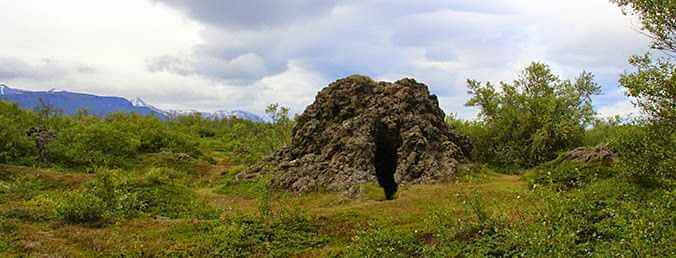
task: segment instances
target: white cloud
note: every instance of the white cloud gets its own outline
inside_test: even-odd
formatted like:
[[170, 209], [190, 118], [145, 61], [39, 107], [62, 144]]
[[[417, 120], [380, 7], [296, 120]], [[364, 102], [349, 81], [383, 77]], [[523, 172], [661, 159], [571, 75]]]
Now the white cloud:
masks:
[[640, 115], [640, 110], [633, 105], [628, 99], [624, 101], [618, 101], [612, 104], [601, 107], [597, 112], [600, 117], [611, 117], [618, 116], [627, 118], [628, 117], [635, 117]]
[[[443, 109], [464, 118], [472, 118], [477, 111], [463, 106], [467, 98], [465, 80], [469, 78], [485, 81], [512, 80], [519, 70], [532, 61], [546, 62], [564, 78], [572, 78], [584, 69], [593, 73], [609, 95], [599, 99], [598, 109], [604, 111], [625, 100], [617, 87], [617, 76], [627, 68], [626, 60], [629, 55], [644, 52], [648, 41], [638, 33], [635, 18], [623, 16], [618, 8], [605, 0], [543, 1], [528, 0], [506, 1], [397, 1], [368, 0], [320, 1], [294, 0], [281, 4], [271, 1], [224, 1], [144, 0], [97, 1], [79, 0], [49, 1], [28, 0], [22, 1], [0, 0], [0, 35], [5, 35], [0, 42], [0, 57], [14, 58], [12, 69], [0, 68], [0, 80], [17, 87], [32, 89], [64, 88], [108, 95], [139, 96], [160, 107], [213, 110], [237, 108], [261, 112], [267, 104], [278, 102], [298, 112], [311, 102], [319, 89], [334, 79], [356, 73], [389, 80], [411, 77], [429, 85], [433, 93], [438, 95]], [[42, 59], [54, 60], [59, 65], [46, 69], [38, 69]]]

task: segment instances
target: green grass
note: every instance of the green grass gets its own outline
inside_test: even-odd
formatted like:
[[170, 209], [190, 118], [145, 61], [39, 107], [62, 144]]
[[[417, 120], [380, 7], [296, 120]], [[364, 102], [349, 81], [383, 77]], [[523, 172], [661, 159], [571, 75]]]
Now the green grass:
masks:
[[575, 164], [548, 164], [524, 171], [497, 172], [489, 166], [478, 164], [465, 164], [459, 167], [455, 182], [423, 185], [402, 185], [394, 201], [385, 200], [382, 189], [375, 183], [363, 184], [358, 198], [350, 199], [340, 193], [321, 192], [297, 194], [269, 190], [265, 178], [255, 181], [237, 181], [233, 175], [247, 168], [245, 164], [234, 163], [222, 152], [208, 149], [202, 152], [209, 157], [183, 159], [180, 155], [168, 152], [142, 155], [137, 165], [126, 169], [97, 168], [80, 170], [72, 168], [56, 169], [33, 167], [0, 165], [0, 256], [56, 256], [79, 257], [104, 256], [215, 257], [242, 256], [265, 257], [371, 257], [524, 256], [528, 257], [563, 256], [674, 256], [674, 194], [671, 180], [659, 187], [646, 188], [614, 172], [616, 168]]

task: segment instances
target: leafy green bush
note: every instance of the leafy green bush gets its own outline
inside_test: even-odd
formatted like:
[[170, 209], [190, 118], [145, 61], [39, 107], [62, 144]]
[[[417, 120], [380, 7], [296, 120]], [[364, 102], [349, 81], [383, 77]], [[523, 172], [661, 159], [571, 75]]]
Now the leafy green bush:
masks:
[[286, 144], [290, 141], [290, 127], [286, 125], [276, 124], [263, 124], [244, 121], [239, 121], [232, 124], [228, 130], [223, 132], [220, 143], [222, 145], [218, 148], [227, 155], [230, 160], [239, 164], [245, 164], [249, 165], [257, 162], [267, 155], [272, 153]]
[[649, 116], [653, 123], [662, 123], [672, 127], [676, 125], [676, 64], [672, 63], [673, 59], [663, 58], [653, 60], [649, 54], [641, 56], [632, 56], [628, 62], [636, 68], [635, 72], [622, 74], [619, 83], [625, 88], [628, 96], [632, 97], [635, 101], [634, 102], [641, 110]]
[[107, 218], [110, 215], [105, 202], [100, 198], [92, 193], [84, 192], [72, 192], [66, 194], [62, 201], [57, 205], [56, 210], [57, 216], [70, 223], [95, 223], [100, 222]]
[[118, 124], [97, 120], [90, 123], [78, 123], [69, 128], [65, 128], [58, 132], [56, 139], [49, 147], [50, 156], [55, 162], [69, 166], [89, 166], [124, 167], [129, 166], [133, 159], [135, 158], [140, 141], [137, 134], [125, 130]]
[[612, 178], [591, 183], [585, 187], [568, 192], [554, 192], [547, 189], [535, 191], [544, 201], [544, 206], [535, 210], [526, 210], [528, 219], [503, 227], [460, 244], [452, 241], [449, 245], [445, 242], [436, 248], [441, 249], [447, 246], [463, 246], [462, 253], [469, 256], [545, 257], [555, 256], [576, 257], [582, 256], [613, 257], [631, 256], [636, 257], [660, 257], [671, 256], [676, 250], [672, 245], [676, 231], [673, 226], [674, 217], [673, 206], [674, 191], [656, 188], [652, 189], [643, 188], [620, 178]]
[[283, 212], [276, 216], [267, 218], [251, 216], [237, 216], [229, 219], [221, 226], [215, 228], [208, 241], [212, 249], [212, 255], [220, 257], [247, 257], [256, 256], [287, 257], [299, 254], [312, 248], [321, 246], [328, 240], [318, 234], [318, 225], [304, 214], [297, 212]]
[[624, 130], [628, 130], [627, 128], [632, 126], [627, 120], [617, 116], [616, 117], [606, 118], [599, 118], [594, 120], [590, 128], [587, 128], [583, 137], [582, 144], [584, 146], [593, 147], [605, 144], [607, 144], [615, 138]]
[[600, 93], [600, 87], [594, 82], [591, 74], [584, 72], [573, 82], [569, 80], [562, 80], [552, 72], [548, 66], [540, 63], [533, 63], [521, 73], [519, 78], [512, 83], [501, 82], [501, 90], [497, 90], [490, 82], [483, 85], [479, 81], [468, 80], [468, 86], [473, 97], [467, 102], [467, 106], [475, 106], [480, 108], [481, 123], [477, 124], [480, 129], [473, 129], [476, 153], [479, 160], [493, 163], [497, 165], [513, 165], [530, 167], [555, 158], [559, 151], [580, 145], [585, 127], [591, 120], [594, 113], [591, 104], [591, 96]]
[[[32, 176], [24, 175], [13, 177], [6, 181], [4, 180], [0, 180], [0, 196], [5, 197], [11, 197], [15, 199], [29, 199], [36, 195], [41, 190], [49, 188], [50, 184]], [[8, 200], [11, 198], [1, 198], [0, 203]]]
[[671, 126], [659, 125], [644, 125], [634, 126], [622, 131], [611, 142], [611, 147], [617, 152], [620, 157], [620, 170], [626, 175], [641, 183], [650, 185], [662, 179], [676, 179], [676, 146], [676, 130]]
[[195, 157], [200, 155], [199, 142], [195, 138], [181, 131], [171, 127], [170, 124], [164, 122], [154, 117], [141, 116], [134, 114], [113, 114], [106, 119], [106, 122], [111, 123], [118, 124], [127, 131], [136, 134], [140, 142], [138, 148], [138, 153], [152, 153], [163, 152], [184, 153]]
[[420, 256], [423, 250], [422, 245], [411, 231], [403, 230], [397, 230], [390, 227], [378, 227], [359, 232], [353, 239], [354, 243], [346, 248], [345, 257], [411, 257]]
[[173, 175], [172, 177], [187, 175], [194, 171], [195, 166], [201, 164], [200, 161], [184, 153], [164, 152], [146, 154], [140, 157], [142, 160], [138, 167], [152, 169], [165, 169], [164, 174]]
[[249, 180], [237, 181], [233, 173], [229, 173], [224, 175], [222, 179], [221, 184], [215, 191], [220, 194], [229, 195], [240, 196], [248, 198], [256, 198], [260, 196], [266, 189], [265, 185], [264, 180]]
[[133, 198], [139, 203], [133, 207], [139, 207], [141, 212], [146, 213], [155, 214], [172, 218], [197, 218], [206, 219], [218, 217], [218, 211], [211, 207], [190, 189], [184, 186], [175, 183], [169, 182], [165, 179], [151, 176], [125, 183], [122, 192], [135, 197]]
[[[117, 171], [98, 170], [96, 179], [88, 183], [82, 191], [66, 196], [57, 207], [57, 212], [64, 220], [75, 223], [86, 223], [100, 221], [101, 219], [130, 218], [146, 215], [154, 215], [172, 218], [188, 218], [211, 219], [218, 217], [218, 211], [207, 204], [205, 200], [196, 195], [191, 189], [173, 182], [161, 172], [167, 171], [162, 169], [152, 169], [145, 175], [126, 176]], [[91, 209], [87, 209], [81, 205], [89, 205]]]
[[152, 117], [145, 117], [134, 114], [113, 114], [104, 119], [83, 115], [68, 118], [70, 122], [65, 124], [58, 130], [55, 141], [48, 145], [50, 159], [57, 163], [69, 167], [128, 167], [136, 163], [140, 154], [149, 153], [170, 152], [185, 155], [189, 157], [198, 157], [201, 153], [198, 140], [174, 128], [171, 128], [169, 123], [164, 122]]
[[24, 111], [20, 109], [14, 104], [10, 104], [0, 100], [0, 163], [30, 164], [35, 159], [36, 151], [34, 142], [28, 137], [27, 132], [30, 127], [35, 123], [36, 116], [30, 112]]
[[610, 164], [587, 163], [572, 161], [563, 161], [561, 162], [551, 162], [537, 167], [526, 173], [524, 177], [528, 180], [532, 187], [536, 187], [538, 185], [551, 186], [559, 190], [567, 190], [582, 187], [588, 184], [602, 179], [606, 179], [616, 175], [616, 168]]

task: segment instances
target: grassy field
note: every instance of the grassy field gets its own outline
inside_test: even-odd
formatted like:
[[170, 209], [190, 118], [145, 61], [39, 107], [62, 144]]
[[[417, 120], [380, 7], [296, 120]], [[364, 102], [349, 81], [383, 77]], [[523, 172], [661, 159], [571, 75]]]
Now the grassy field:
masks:
[[479, 196], [490, 213], [507, 215], [513, 222], [527, 218], [521, 211], [538, 203], [531, 196], [526, 182], [514, 175], [489, 174], [460, 178], [457, 183], [403, 186], [395, 201], [385, 201], [381, 189], [376, 185], [364, 185], [364, 193], [357, 199], [347, 199], [339, 193], [313, 193], [299, 196], [287, 193], [271, 193], [267, 200], [262, 199], [256, 183], [233, 184], [224, 186], [220, 178], [229, 170], [227, 165], [196, 166], [189, 176], [173, 179], [190, 183], [176, 183], [190, 192], [194, 202], [205, 202], [210, 210], [214, 210], [217, 216], [201, 218], [188, 216], [174, 218], [163, 216], [162, 212], [150, 212], [134, 218], [113, 220], [103, 224], [69, 223], [59, 219], [55, 212], [55, 206], [66, 193], [80, 190], [98, 179], [95, 175], [78, 171], [63, 171], [16, 166], [0, 165], [0, 187], [1, 198], [0, 215], [3, 219], [3, 235], [0, 239], [0, 248], [3, 256], [26, 254], [33, 256], [61, 256], [76, 257], [129, 255], [133, 256], [198, 255], [208, 249], [203, 238], [209, 238], [212, 230], [228, 218], [237, 216], [262, 217], [261, 206], [269, 205], [269, 215], [273, 219], [283, 213], [302, 214], [316, 225], [317, 245], [292, 251], [295, 256], [337, 255], [363, 231], [380, 226], [386, 226], [393, 230], [413, 231], [432, 246], [436, 241], [433, 234], [434, 225], [428, 223], [435, 212], [441, 210], [451, 214], [454, 219], [471, 221], [477, 219], [467, 202], [474, 195]]
[[[0, 257], [488, 257], [674, 257], [676, 237], [673, 168], [673, 138], [655, 137], [639, 125], [619, 125], [586, 131], [584, 135], [612, 135], [599, 141], [615, 143], [619, 158], [617, 162], [579, 163], [557, 159], [524, 170], [477, 163], [460, 165], [453, 183], [401, 186], [394, 201], [387, 201], [381, 188], [375, 183], [362, 185], [361, 195], [352, 200], [340, 193], [317, 192], [298, 195], [270, 188], [265, 176], [252, 181], [237, 181], [234, 176], [289, 142], [293, 121], [286, 120], [269, 123], [255, 123], [239, 120], [210, 121], [196, 117], [184, 117], [170, 121], [120, 114], [103, 119], [89, 116], [69, 117], [58, 116], [42, 120], [33, 113], [6, 105], [11, 121], [25, 121], [0, 132], [9, 135], [0, 146]], [[57, 135], [42, 152], [24, 132], [37, 124], [46, 126]], [[477, 129], [471, 123], [465, 130]]]
[[[516, 254], [553, 255], [608, 255], [619, 254], [645, 256], [674, 254], [674, 217], [672, 191], [654, 190], [652, 195], [633, 193], [631, 187], [621, 189], [621, 183], [610, 179], [611, 191], [602, 189], [603, 185], [586, 187], [592, 190], [559, 192], [547, 187], [540, 189], [521, 176], [495, 173], [485, 167], [465, 166], [454, 183], [403, 186], [394, 201], [386, 201], [380, 187], [374, 184], [363, 185], [363, 194], [356, 199], [348, 199], [338, 193], [313, 193], [300, 195], [269, 191], [262, 182], [231, 182], [231, 167], [223, 162], [211, 165], [197, 164], [178, 176], [155, 178], [156, 168], [129, 171], [113, 170], [94, 174], [71, 170], [44, 169], [18, 166], [0, 165], [0, 217], [1, 221], [0, 256], [65, 257], [184, 257], [188, 256], [327, 257], [405, 257], [510, 256], [510, 250]], [[79, 221], [64, 217], [63, 204], [73, 204], [70, 193], [92, 191], [106, 181], [103, 173], [116, 180], [115, 187], [127, 186], [122, 194], [135, 193], [150, 194], [144, 207], [119, 207], [114, 211], [90, 211], [103, 213], [99, 219]], [[611, 235], [584, 241], [579, 235], [584, 229]], [[617, 191], [636, 195], [638, 199], [622, 197], [622, 202], [615, 201]], [[603, 203], [612, 205], [584, 207], [579, 202]], [[628, 211], [633, 222], [624, 221], [623, 214]], [[651, 205], [641, 204], [639, 200], [651, 200]], [[602, 215], [613, 210], [621, 215]], [[642, 249], [650, 244], [656, 249]], [[573, 234], [569, 239], [563, 234]]]

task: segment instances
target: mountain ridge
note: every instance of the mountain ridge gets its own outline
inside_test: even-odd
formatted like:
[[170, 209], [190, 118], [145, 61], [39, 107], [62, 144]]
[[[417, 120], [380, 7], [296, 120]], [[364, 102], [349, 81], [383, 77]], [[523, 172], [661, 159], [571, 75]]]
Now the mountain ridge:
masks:
[[134, 113], [153, 116], [163, 119], [175, 118], [179, 116], [190, 115], [198, 113], [204, 117], [210, 119], [237, 118], [257, 122], [266, 122], [267, 120], [260, 116], [250, 112], [239, 110], [220, 110], [213, 112], [203, 112], [191, 109], [189, 110], [164, 110], [156, 107], [137, 97], [130, 100], [123, 97], [115, 96], [102, 96], [93, 94], [72, 92], [60, 89], [51, 89], [47, 91], [32, 91], [12, 88], [4, 84], [0, 84], [0, 100], [8, 101], [16, 104], [21, 108], [33, 110], [43, 105], [43, 103], [53, 107], [64, 114], [71, 115], [77, 114], [81, 110], [85, 110], [93, 115], [102, 117], [115, 112]]

